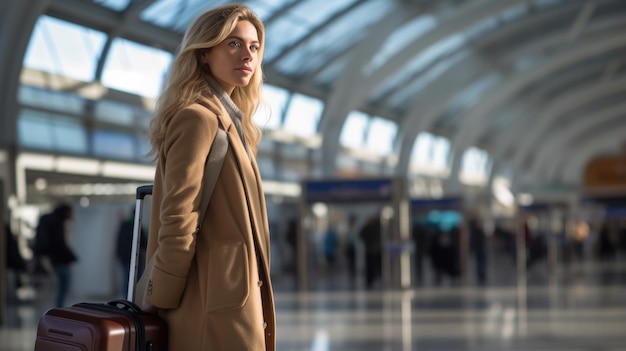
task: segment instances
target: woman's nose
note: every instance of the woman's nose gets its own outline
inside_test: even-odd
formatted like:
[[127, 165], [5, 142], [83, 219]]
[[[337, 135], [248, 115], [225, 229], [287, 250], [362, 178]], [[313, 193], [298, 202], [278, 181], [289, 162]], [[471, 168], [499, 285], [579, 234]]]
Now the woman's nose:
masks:
[[250, 61], [253, 59], [253, 55], [252, 50], [251, 48], [244, 48], [243, 51], [242, 55], [242, 59], [245, 61]]

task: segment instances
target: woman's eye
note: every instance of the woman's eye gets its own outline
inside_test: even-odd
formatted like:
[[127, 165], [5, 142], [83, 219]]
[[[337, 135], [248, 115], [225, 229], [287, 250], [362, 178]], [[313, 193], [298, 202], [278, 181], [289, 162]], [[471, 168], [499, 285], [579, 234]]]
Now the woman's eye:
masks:
[[259, 50], [259, 47], [257, 46], [252, 46], [250, 47], [251, 51], [255, 52]]
[[230, 41], [229, 46], [234, 47], [239, 47], [242, 45], [238, 42], [234, 41], [232, 42], [231, 43]]

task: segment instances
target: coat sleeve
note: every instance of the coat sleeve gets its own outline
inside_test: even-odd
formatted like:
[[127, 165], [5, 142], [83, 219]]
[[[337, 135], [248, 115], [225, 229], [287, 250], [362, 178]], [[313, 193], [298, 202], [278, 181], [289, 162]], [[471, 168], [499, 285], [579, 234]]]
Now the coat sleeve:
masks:
[[196, 240], [196, 229], [199, 216], [202, 181], [206, 159], [218, 128], [217, 117], [202, 107], [191, 107], [180, 111], [170, 122], [165, 138], [162, 168], [163, 195], [160, 205], [159, 217], [161, 225], [158, 235], [158, 247], [155, 253], [153, 266], [146, 291], [146, 301], [159, 308], [170, 309], [178, 307], [186, 282], [191, 263], [195, 254]]

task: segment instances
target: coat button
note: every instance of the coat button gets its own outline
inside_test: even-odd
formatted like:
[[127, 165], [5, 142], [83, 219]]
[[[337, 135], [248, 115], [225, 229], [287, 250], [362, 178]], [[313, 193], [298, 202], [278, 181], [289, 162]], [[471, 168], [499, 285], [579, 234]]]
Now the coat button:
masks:
[[261, 287], [263, 285], [263, 281], [258, 281], [257, 284], [258, 287]]
[[267, 322], [264, 322], [263, 324], [263, 328], [266, 329], [267, 327]]

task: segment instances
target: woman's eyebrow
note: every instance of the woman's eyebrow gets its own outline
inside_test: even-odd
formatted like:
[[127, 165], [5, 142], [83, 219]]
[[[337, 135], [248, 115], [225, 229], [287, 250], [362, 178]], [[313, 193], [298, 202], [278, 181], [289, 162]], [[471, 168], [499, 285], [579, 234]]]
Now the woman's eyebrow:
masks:
[[[238, 36], [233, 35], [226, 38], [227, 39], [235, 39], [239, 40], [243, 42], [247, 41], [242, 38]], [[257, 40], [252, 40], [251, 43], [261, 43]]]

